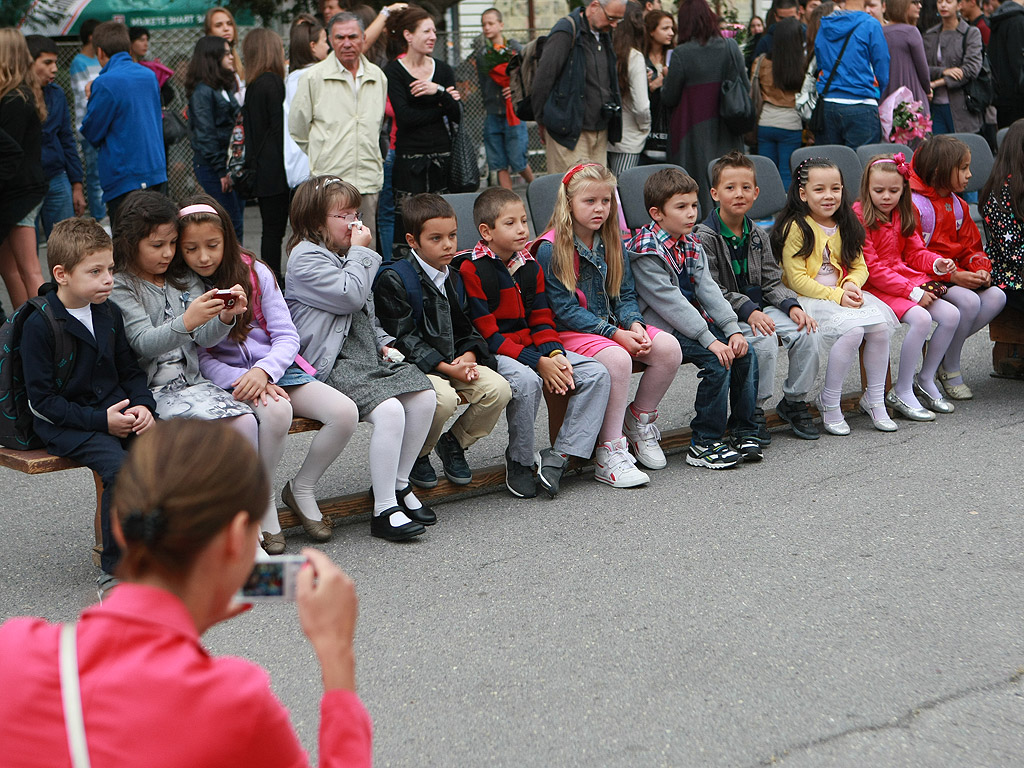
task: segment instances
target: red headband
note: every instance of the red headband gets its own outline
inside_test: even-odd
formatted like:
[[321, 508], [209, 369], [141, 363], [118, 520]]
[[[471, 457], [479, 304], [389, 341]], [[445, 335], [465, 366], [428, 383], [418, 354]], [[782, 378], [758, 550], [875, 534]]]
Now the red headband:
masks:
[[600, 164], [589, 162], [591, 163], [582, 163], [575, 166], [567, 171], [562, 180], [563, 185], [567, 187], [575, 174], [585, 168], [590, 167], [599, 167]]
[[911, 167], [906, 161], [904, 153], [899, 152], [894, 154], [892, 158], [883, 158], [873, 162], [872, 166], [884, 163], [893, 163], [896, 167], [896, 172], [905, 179], [909, 180], [911, 173]]

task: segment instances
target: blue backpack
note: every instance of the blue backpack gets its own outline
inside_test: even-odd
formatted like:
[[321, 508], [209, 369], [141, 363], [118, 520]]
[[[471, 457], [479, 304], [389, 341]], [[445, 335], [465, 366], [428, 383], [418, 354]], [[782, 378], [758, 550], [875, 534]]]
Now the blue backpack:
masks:
[[[378, 282], [382, 274], [388, 271], [395, 271], [400, 277], [415, 319], [418, 325], [422, 322], [423, 312], [423, 295], [418, 273], [412, 263], [405, 259], [399, 259], [381, 265], [374, 280], [373, 290], [376, 291]], [[465, 287], [457, 269], [450, 268], [449, 273], [455, 285], [458, 300], [461, 306], [465, 306], [466, 302]]]

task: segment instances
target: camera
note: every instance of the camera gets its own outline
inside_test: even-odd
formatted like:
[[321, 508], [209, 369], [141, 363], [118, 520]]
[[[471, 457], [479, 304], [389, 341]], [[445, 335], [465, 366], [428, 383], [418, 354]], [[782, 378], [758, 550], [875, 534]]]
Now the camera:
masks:
[[224, 300], [225, 308], [231, 308], [236, 304], [236, 300], [231, 290], [227, 289], [218, 289], [214, 297], [223, 301]]
[[306, 557], [295, 555], [283, 555], [257, 560], [246, 582], [235, 598], [243, 602], [279, 602], [295, 600], [298, 572], [306, 561]]
[[601, 105], [601, 116], [606, 119], [611, 119], [620, 115], [622, 110], [621, 105], [613, 102], [607, 102]]

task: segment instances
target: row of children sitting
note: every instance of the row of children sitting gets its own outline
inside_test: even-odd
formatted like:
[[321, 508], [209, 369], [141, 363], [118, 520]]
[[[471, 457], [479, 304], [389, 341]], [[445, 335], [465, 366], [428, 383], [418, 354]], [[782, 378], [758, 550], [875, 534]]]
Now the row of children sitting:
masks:
[[[778, 339], [788, 348], [791, 363], [777, 411], [802, 439], [820, 436], [807, 408], [822, 355], [830, 348], [819, 406], [826, 431], [840, 436], [850, 431], [839, 409], [840, 386], [863, 338], [868, 382], [861, 406], [881, 431], [895, 430], [883, 402], [916, 421], [954, 410], [933, 379], [954, 399], [971, 396], [958, 371], [961, 344], [1002, 309], [1002, 293], [993, 287], [969, 217], [947, 237], [948, 197], [963, 189], [964, 173], [944, 142], [930, 141], [915, 155], [916, 176], [899, 157], [877, 157], [867, 166], [857, 211], [844, 202], [839, 169], [819, 158], [801, 164], [771, 237], [746, 216], [758, 192], [752, 163], [734, 152], [714, 166], [712, 195], [721, 206], [697, 226], [697, 183], [676, 168], [651, 175], [643, 191], [652, 221], [624, 245], [617, 224], [614, 177], [600, 165], [584, 162], [563, 176], [550, 230], [529, 246], [526, 210], [517, 195], [497, 187], [481, 193], [473, 209], [481, 241], [455, 264], [457, 225], [451, 206], [439, 195], [416, 195], [404, 207], [409, 255], [383, 267], [357, 214], [361, 198], [353, 186], [333, 175], [311, 179], [299, 186], [290, 209], [293, 230], [284, 292], [265, 265], [240, 247], [226, 211], [205, 195], [178, 206], [156, 191], [135, 192], [123, 205], [113, 243], [91, 219], [70, 219], [55, 226], [47, 252], [54, 283], [43, 287], [67, 329], [79, 342], [78, 361], [68, 381], [54, 368], [54, 336], [38, 313], [25, 322], [24, 367], [37, 430], [51, 451], [95, 468], [103, 479], [103, 572], [112, 574], [119, 552], [110, 530], [109, 493], [130, 438], [161, 418], [229, 419], [257, 448], [270, 476], [277, 470], [293, 414], [322, 421], [297, 474], [284, 485], [282, 496], [312, 538], [325, 541], [332, 534], [315, 501], [315, 484], [348, 443], [359, 420], [371, 423], [372, 535], [395, 541], [420, 535], [437, 517], [413, 490], [437, 483], [428, 455], [434, 451], [452, 483], [471, 482], [464, 451], [493, 429], [503, 410], [509, 419], [506, 484], [517, 497], [555, 496], [569, 457], [595, 458], [597, 480], [617, 488], [648, 483], [645, 471], [666, 466], [656, 422], [659, 405], [683, 360], [701, 368], [687, 464], [718, 469], [758, 460], [771, 440], [762, 410], [772, 395]], [[543, 388], [568, 397], [567, 413], [553, 445], [535, 460], [533, 430]], [[935, 202], [935, 234], [927, 251], [910, 227], [909, 180]], [[889, 343], [898, 314], [910, 325], [894, 390], [883, 393]], [[272, 554], [286, 548], [272, 493], [262, 521], [262, 546]], [[919, 377], [913, 375], [932, 317], [938, 322]], [[633, 362], [644, 365], [635, 397], [628, 399]], [[462, 396], [469, 407], [442, 435]]]

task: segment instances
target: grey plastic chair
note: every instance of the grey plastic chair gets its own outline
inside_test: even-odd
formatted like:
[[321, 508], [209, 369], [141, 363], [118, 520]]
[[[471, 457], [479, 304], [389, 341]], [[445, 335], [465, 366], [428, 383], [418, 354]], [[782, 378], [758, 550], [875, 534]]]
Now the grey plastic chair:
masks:
[[455, 211], [458, 225], [458, 250], [464, 250], [473, 248], [479, 239], [478, 229], [474, 225], [473, 209], [474, 203], [479, 193], [473, 192], [442, 195], [442, 197], [450, 203]]
[[[987, 140], [978, 134], [962, 133], [952, 133], [951, 136], [962, 141], [969, 147], [971, 154], [971, 176], [964, 193], [980, 192], [991, 174], [994, 164], [994, 158]], [[983, 242], [987, 244], [987, 232], [984, 226], [984, 220], [976, 203], [969, 203], [970, 215], [981, 231]]]
[[[758, 155], [746, 155], [754, 164], [759, 195], [748, 214], [753, 221], [759, 221], [773, 218], [785, 206], [787, 191], [783, 185], [778, 168], [770, 158]], [[707, 169], [708, 182], [710, 187], [713, 167], [717, 159], [709, 163]]]
[[558, 190], [563, 174], [549, 174], [541, 176], [537, 176], [528, 186], [526, 195], [531, 219], [536, 235], [543, 234], [553, 212]]
[[1005, 127], [998, 130], [996, 138], [997, 144], [997, 150], [1001, 148], [1002, 145], [1007, 133], [1008, 133], [1009, 127]]
[[856, 153], [861, 163], [862, 167], [866, 166], [872, 156], [880, 154], [894, 154], [898, 152], [903, 152], [907, 162], [910, 162], [914, 151], [908, 146], [900, 143], [886, 143], [867, 144], [857, 148]]
[[863, 166], [855, 151], [844, 145], [816, 145], [800, 148], [793, 152], [790, 159], [790, 167], [793, 173], [803, 160], [809, 157], [820, 157], [828, 159], [835, 163], [840, 170], [844, 186], [844, 196], [847, 202], [851, 204], [856, 201], [858, 196]]
[[644, 186], [647, 180], [653, 173], [665, 169], [678, 169], [687, 172], [679, 166], [671, 164], [654, 164], [643, 166], [638, 166], [625, 171], [618, 179], [618, 187], [623, 213], [627, 226], [631, 229], [637, 229], [650, 223], [650, 216], [644, 200]]

